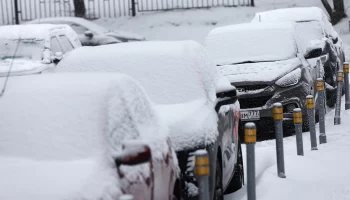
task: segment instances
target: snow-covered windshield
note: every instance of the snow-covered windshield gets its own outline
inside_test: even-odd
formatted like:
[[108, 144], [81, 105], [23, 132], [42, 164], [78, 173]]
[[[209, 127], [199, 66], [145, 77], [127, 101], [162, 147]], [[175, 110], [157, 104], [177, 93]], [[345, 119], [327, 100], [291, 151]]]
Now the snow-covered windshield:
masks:
[[300, 50], [300, 52], [305, 53], [305, 52], [311, 41], [316, 40], [320, 40], [324, 38], [324, 33], [320, 23], [316, 21], [311, 21], [307, 22], [298, 22], [296, 25], [296, 33], [298, 46]]
[[[34, 60], [42, 60], [43, 56], [44, 44], [44, 40], [26, 39], [19, 40], [17, 39], [12, 40], [8, 39], [0, 39], [0, 60], [11, 59], [12, 57], [19, 58]], [[16, 48], [18, 48], [17, 50], [16, 52]]]
[[272, 27], [271, 28], [265, 27], [260, 23], [236, 25], [215, 30], [209, 34], [206, 41], [206, 45], [214, 60], [217, 65], [221, 65], [250, 62], [274, 61], [290, 59], [296, 57], [297, 49], [295, 42], [293, 29], [278, 28]]

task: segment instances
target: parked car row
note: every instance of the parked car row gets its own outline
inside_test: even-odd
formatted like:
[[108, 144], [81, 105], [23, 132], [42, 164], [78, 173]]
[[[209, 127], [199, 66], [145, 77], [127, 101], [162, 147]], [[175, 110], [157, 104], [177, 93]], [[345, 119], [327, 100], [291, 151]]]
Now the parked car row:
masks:
[[[253, 22], [216, 28], [209, 33], [204, 46], [192, 41], [147, 41], [126, 43], [106, 42], [123, 39], [98, 28], [81, 19], [70, 18], [41, 19], [31, 23], [46, 23], [0, 27], [0, 60], [5, 65], [0, 76], [11, 76], [4, 95], [0, 95], [0, 108], [3, 112], [0, 129], [2, 133], [0, 147], [4, 170], [0, 170], [4, 177], [9, 174], [19, 174], [14, 183], [21, 179], [20, 188], [29, 192], [18, 193], [6, 186], [8, 179], [1, 183], [0, 195], [7, 199], [72, 199], [116, 199], [122, 194], [133, 194], [136, 200], [198, 199], [198, 185], [194, 172], [194, 151], [205, 148], [209, 153], [210, 167], [210, 200], [223, 199], [223, 195], [237, 191], [244, 185], [243, 161], [241, 148], [243, 124], [254, 120], [258, 126], [258, 138], [265, 138], [273, 133], [271, 105], [280, 101], [284, 107], [284, 126], [290, 125], [293, 108], [302, 108], [305, 117], [305, 96], [312, 94], [317, 98], [315, 90], [315, 80], [320, 77], [325, 79], [327, 84], [327, 104], [334, 105], [335, 75], [345, 59], [340, 39], [319, 8], [293, 8], [257, 13]], [[304, 116], [304, 130], [309, 127]], [[33, 175], [32, 171], [38, 169], [38, 173]], [[77, 24], [84, 28], [77, 29]]]

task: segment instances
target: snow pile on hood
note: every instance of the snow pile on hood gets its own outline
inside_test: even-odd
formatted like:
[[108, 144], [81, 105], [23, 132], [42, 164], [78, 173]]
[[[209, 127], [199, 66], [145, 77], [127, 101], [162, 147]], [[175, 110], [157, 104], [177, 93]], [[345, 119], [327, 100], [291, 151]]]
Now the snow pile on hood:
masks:
[[254, 81], [259, 82], [268, 82], [273, 81], [282, 76], [290, 72], [302, 64], [299, 58], [291, 59], [282, 61], [270, 62], [252, 63], [232, 65], [227, 65], [219, 66], [220, 71], [222, 75], [226, 76], [231, 83], [246, 82]]
[[61, 25], [41, 24], [28, 24], [24, 25], [18, 25], [0, 26], [0, 38], [3, 39], [20, 39], [18, 38], [25, 39], [44, 39], [50, 36], [50, 30], [62, 28], [66, 28], [69, 26], [65, 25]]
[[284, 60], [296, 57], [297, 49], [295, 42], [295, 23], [289, 22], [277, 22], [273, 23], [260, 23], [258, 24], [252, 23], [233, 25], [216, 28], [210, 32], [206, 40], [206, 46], [210, 53], [213, 57], [216, 64], [221, 65], [246, 62], [273, 61], [280, 60]]
[[[55, 176], [47, 177], [53, 179], [59, 176], [68, 177], [88, 188], [91, 186], [95, 191], [99, 191], [100, 197], [107, 195], [113, 197], [119, 193], [115, 168], [112, 159], [121, 149], [121, 144], [126, 140], [138, 139], [151, 146], [153, 159], [161, 157], [167, 146], [166, 142], [167, 130], [154, 111], [144, 92], [136, 82], [125, 75], [111, 74], [75, 74], [51, 74], [13, 77], [9, 79], [5, 95], [0, 98], [0, 107], [3, 113], [0, 122], [0, 131], [5, 134], [0, 134], [0, 157], [6, 158], [35, 160], [39, 163], [26, 163], [31, 166], [41, 165], [43, 167], [53, 168], [56, 161], [58, 165]], [[76, 166], [82, 166], [80, 160], [90, 160], [114, 171], [115, 176], [105, 175], [100, 176], [98, 170], [102, 173], [109, 173], [109, 171], [94, 167], [96, 171], [92, 172], [82, 170], [75, 170]], [[145, 167], [136, 166], [127, 173], [148, 175], [150, 171], [145, 171]], [[76, 175], [77, 180], [65, 174], [60, 173], [60, 163], [67, 163], [66, 171]], [[34, 199], [35, 191], [20, 191], [26, 194], [28, 199]], [[34, 179], [32, 184], [39, 186], [45, 182], [40, 179]], [[86, 199], [100, 199], [95, 196], [90, 196]], [[33, 171], [25, 171], [31, 174]], [[66, 190], [68, 194], [71, 190]]]
[[193, 149], [197, 147], [205, 148], [205, 145], [211, 144], [215, 142], [218, 135], [217, 122], [218, 120], [214, 108], [209, 105], [203, 100], [198, 100], [187, 103], [168, 105], [161, 105], [157, 106], [157, 109], [161, 115], [162, 118], [166, 120], [169, 125], [171, 138], [175, 148], [177, 151], [189, 149]]
[[[10, 67], [11, 67], [10, 75], [18, 75], [31, 74], [38, 73], [40, 72], [54, 67], [54, 65], [49, 65], [41, 63], [41, 61], [37, 61], [28, 59], [18, 59], [14, 58], [16, 59], [9, 59], [1, 60], [0, 58], [0, 76], [5, 76], [8, 74]], [[13, 63], [12, 68], [11, 65], [12, 63]]]
[[176, 41], [172, 42], [155, 41], [151, 42], [137, 42], [95, 47], [85, 47], [74, 50], [68, 55], [57, 65], [56, 72], [122, 72], [134, 78], [142, 84], [153, 101], [159, 104], [174, 104], [187, 102], [199, 99], [208, 99], [215, 102], [216, 96], [216, 84], [218, 77], [218, 72], [213, 62], [209, 59], [204, 47], [193, 41]]

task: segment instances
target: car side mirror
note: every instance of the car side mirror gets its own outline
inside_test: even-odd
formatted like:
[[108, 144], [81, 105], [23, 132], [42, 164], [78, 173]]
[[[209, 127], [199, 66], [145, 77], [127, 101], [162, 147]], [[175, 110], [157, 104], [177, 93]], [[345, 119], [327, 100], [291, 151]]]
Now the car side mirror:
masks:
[[115, 164], [118, 166], [123, 165], [127, 165], [131, 166], [145, 163], [150, 162], [152, 158], [151, 154], [151, 150], [149, 146], [138, 142], [128, 142], [123, 145], [123, 148], [122, 153], [115, 158]]
[[86, 37], [91, 38], [95, 35], [90, 31], [85, 31], [85, 33], [84, 33]]
[[52, 62], [56, 64], [62, 60], [63, 58], [63, 53], [61, 52], [57, 52], [54, 54], [55, 55], [51, 57]]
[[339, 38], [337, 36], [336, 38], [332, 38], [333, 44], [336, 44], [339, 40]]
[[306, 52], [304, 56], [305, 56], [305, 59], [309, 59], [316, 58], [321, 56], [323, 51], [322, 48], [314, 48], [316, 49], [312, 49]]
[[233, 104], [237, 101], [238, 97], [237, 95], [237, 91], [235, 87], [233, 85], [231, 88], [224, 91], [221, 91], [216, 94], [218, 101], [217, 106], [216, 104], [215, 110], [218, 112], [221, 106]]

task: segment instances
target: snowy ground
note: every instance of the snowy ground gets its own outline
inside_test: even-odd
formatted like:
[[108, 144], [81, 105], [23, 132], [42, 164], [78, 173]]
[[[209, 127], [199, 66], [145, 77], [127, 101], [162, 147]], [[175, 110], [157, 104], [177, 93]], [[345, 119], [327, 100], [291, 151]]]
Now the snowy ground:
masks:
[[[327, 114], [326, 120], [326, 131], [328, 142], [327, 144], [318, 145], [319, 150], [311, 152], [310, 133], [303, 133], [304, 151], [304, 156], [296, 156], [296, 144], [295, 137], [289, 137], [284, 139], [285, 160], [286, 173], [287, 179], [282, 179], [277, 177], [277, 171], [275, 145], [275, 140], [260, 142], [256, 144], [256, 167], [257, 189], [257, 197], [261, 200], [289, 200], [302, 199], [337, 200], [350, 199], [350, 172], [348, 169], [350, 165], [350, 160], [348, 154], [350, 151], [350, 126], [347, 124], [350, 120], [350, 111], [342, 111], [342, 124], [337, 126], [333, 125], [334, 110]], [[247, 197], [245, 187], [234, 194], [228, 195], [224, 198], [227, 200], [245, 200]]]
[[[342, 124], [338, 126], [333, 125], [334, 110], [331, 110], [327, 115], [326, 127], [327, 131], [328, 143], [319, 146], [319, 150], [315, 151], [310, 151], [310, 133], [303, 133], [304, 145], [304, 152], [305, 156], [301, 157], [296, 155], [296, 146], [295, 137], [289, 137], [284, 140], [285, 153], [286, 179], [277, 178], [277, 172], [275, 146], [275, 140], [260, 142], [256, 144], [256, 161], [257, 195], [258, 199], [275, 200], [315, 199], [322, 200], [335, 200], [350, 199], [350, 159], [348, 155], [350, 151], [350, 126], [346, 123], [350, 121], [350, 111], [342, 111]], [[191, 10], [171, 12], [148, 13], [132, 18], [123, 18], [119, 20], [99, 19], [99, 23], [112, 29], [121, 29], [135, 32], [143, 35], [152, 40], [177, 40], [190, 39], [203, 43], [204, 39], [209, 31], [214, 27], [245, 22], [249, 22], [257, 11], [260, 11], [284, 7], [307, 6], [318, 6], [323, 8], [319, 0], [256, 0], [257, 6], [253, 8], [249, 7], [227, 8], [215, 8], [207, 10]], [[350, 44], [349, 19], [347, 18], [335, 26], [344, 43], [346, 51], [346, 57], [350, 59]], [[245, 187], [234, 194], [225, 196], [225, 200], [247, 200], [246, 189]], [[350, 1], [345, 1], [349, 16], [350, 16]]]

